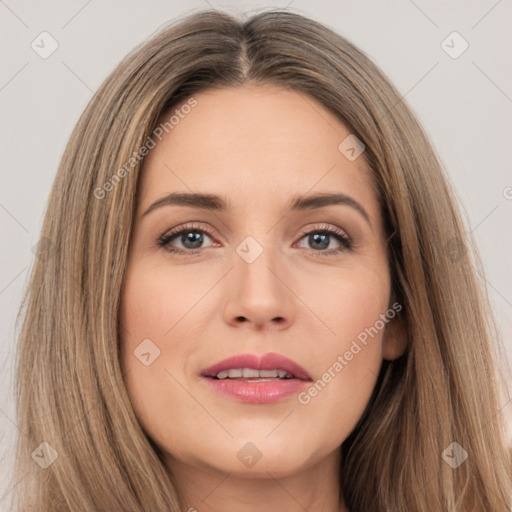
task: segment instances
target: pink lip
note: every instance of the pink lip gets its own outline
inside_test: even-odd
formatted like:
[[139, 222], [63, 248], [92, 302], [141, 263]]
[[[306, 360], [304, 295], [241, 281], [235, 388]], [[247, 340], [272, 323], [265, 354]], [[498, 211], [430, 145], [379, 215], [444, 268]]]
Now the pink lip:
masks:
[[[255, 354], [244, 354], [231, 357], [201, 371], [200, 374], [211, 388], [219, 392], [248, 403], [270, 403], [278, 401], [298, 392], [306, 386], [312, 379], [305, 369], [285, 356], [274, 353], [268, 353], [260, 357]], [[266, 370], [281, 369], [293, 374], [294, 378], [270, 380], [261, 382], [247, 380], [213, 379], [220, 371], [237, 368], [251, 368], [259, 370]]]

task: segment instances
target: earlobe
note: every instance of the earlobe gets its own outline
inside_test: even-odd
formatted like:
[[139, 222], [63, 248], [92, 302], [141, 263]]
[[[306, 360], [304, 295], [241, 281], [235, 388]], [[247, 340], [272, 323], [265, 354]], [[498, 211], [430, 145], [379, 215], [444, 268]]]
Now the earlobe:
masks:
[[404, 319], [399, 317], [395, 317], [389, 321], [389, 322], [384, 333], [382, 344], [382, 357], [386, 360], [392, 360], [396, 359], [404, 354], [407, 348], [407, 341], [408, 339], [406, 325]]

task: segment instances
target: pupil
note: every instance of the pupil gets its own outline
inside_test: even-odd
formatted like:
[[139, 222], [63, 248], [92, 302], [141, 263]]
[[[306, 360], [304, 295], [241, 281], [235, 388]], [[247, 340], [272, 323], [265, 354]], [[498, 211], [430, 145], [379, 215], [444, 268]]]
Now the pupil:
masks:
[[[202, 234], [197, 232], [196, 232], [191, 231], [183, 235], [182, 240], [182, 241], [186, 247], [194, 249], [194, 248], [199, 248], [202, 242]], [[192, 245], [192, 248], [188, 244], [189, 241]], [[197, 244], [197, 246], [195, 245], [193, 244]]]
[[[317, 233], [313, 235], [310, 235], [316, 243], [312, 246], [316, 245], [318, 247], [317, 241], [320, 241], [321, 248], [327, 248], [329, 244], [328, 239], [329, 235], [325, 234], [319, 234]], [[322, 244], [323, 241], [323, 246]]]

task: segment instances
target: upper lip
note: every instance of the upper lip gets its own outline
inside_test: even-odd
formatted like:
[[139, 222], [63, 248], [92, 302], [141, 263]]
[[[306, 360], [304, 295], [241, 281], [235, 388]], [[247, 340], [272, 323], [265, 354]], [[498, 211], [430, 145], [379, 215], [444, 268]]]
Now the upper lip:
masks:
[[214, 377], [220, 372], [225, 370], [243, 368], [250, 368], [258, 370], [284, 370], [292, 374], [295, 378], [303, 380], [312, 380], [307, 371], [297, 363], [283, 355], [275, 353], [267, 353], [262, 356], [255, 354], [242, 354], [233, 356], [223, 360], [209, 367], [202, 370], [200, 374], [205, 377]]

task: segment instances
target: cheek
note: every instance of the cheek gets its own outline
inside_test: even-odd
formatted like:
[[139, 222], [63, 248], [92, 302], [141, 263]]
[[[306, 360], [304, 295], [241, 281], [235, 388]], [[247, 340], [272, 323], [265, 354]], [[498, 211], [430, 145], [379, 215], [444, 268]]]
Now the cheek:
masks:
[[[188, 338], [193, 335], [195, 323], [191, 319], [190, 315], [210, 285], [191, 271], [184, 270], [184, 267], [171, 268], [167, 265], [159, 263], [153, 264], [141, 262], [129, 267], [127, 272], [121, 305], [121, 321], [125, 334], [123, 346], [125, 350], [134, 349], [144, 338], [149, 338], [158, 345], [161, 350], [165, 347], [169, 349], [169, 339], [173, 339], [173, 351], [179, 352], [180, 345], [185, 345], [184, 336]], [[211, 277], [211, 283], [216, 281]]]
[[[185, 286], [179, 272], [171, 273], [165, 272], [156, 265], [148, 266], [136, 264], [128, 267], [121, 300], [120, 317], [121, 330], [120, 343], [121, 363], [125, 377], [125, 382], [132, 404], [139, 419], [147, 431], [155, 437], [159, 438], [154, 420], [156, 413], [161, 413], [164, 407], [169, 411], [179, 406], [183, 398], [179, 387], [171, 376], [176, 373], [175, 368], [186, 365], [188, 340], [188, 335], [182, 336], [187, 330], [180, 329], [186, 321], [186, 313], [197, 300], [193, 292], [194, 287]], [[173, 336], [173, 344], [167, 341]]]
[[[313, 286], [311, 281], [308, 287], [310, 291], [303, 291], [311, 308], [318, 312], [326, 328], [323, 332], [322, 343], [329, 353], [349, 350], [352, 341], [358, 339], [363, 343], [368, 335], [368, 330], [377, 325], [377, 329], [381, 335], [384, 325], [381, 320], [382, 315], [386, 313], [388, 305], [390, 290], [389, 274], [385, 264], [378, 267], [364, 267], [341, 269], [337, 272], [330, 273], [323, 281], [323, 286]], [[357, 358], [365, 360], [368, 356], [368, 352], [375, 351], [379, 345], [380, 337], [372, 330], [374, 343], [367, 345], [368, 350], [362, 351]]]
[[382, 267], [379, 271], [365, 269], [344, 273], [340, 271], [338, 279], [330, 280], [328, 286], [308, 295], [311, 304], [319, 309], [322, 304], [321, 316], [328, 328], [316, 344], [319, 348], [315, 377], [311, 386], [299, 396], [299, 401], [316, 420], [313, 427], [328, 431], [343, 426], [339, 431], [340, 442], [350, 433], [361, 416], [368, 402], [375, 385], [382, 361], [382, 339], [385, 328], [389, 294], [389, 282], [386, 268]]

